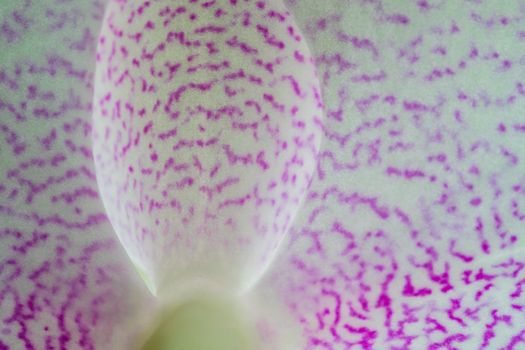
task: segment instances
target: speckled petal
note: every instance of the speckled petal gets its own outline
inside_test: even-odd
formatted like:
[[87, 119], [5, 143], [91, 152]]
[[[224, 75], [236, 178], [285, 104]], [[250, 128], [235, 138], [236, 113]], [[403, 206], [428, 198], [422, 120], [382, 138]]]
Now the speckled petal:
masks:
[[126, 261], [126, 256], [115, 237], [98, 195], [91, 149], [91, 107], [96, 38], [101, 18], [102, 4], [93, 2], [35, 1], [2, 1], [0, 5], [0, 349], [129, 349], [135, 319], [140, 320], [142, 303], [147, 301], [147, 292]]
[[[258, 329], [270, 346], [278, 344], [284, 349], [434, 349], [521, 349], [525, 346], [524, 313], [525, 306], [524, 211], [525, 97], [523, 49], [525, 44], [524, 11], [521, 1], [397, 1], [287, 0], [287, 4], [305, 36], [317, 63], [325, 107], [324, 137], [316, 173], [302, 209], [264, 279], [247, 295], [259, 316]], [[84, 193], [96, 190], [87, 135], [89, 94], [76, 86], [89, 86], [91, 80], [77, 76], [85, 67], [82, 54], [95, 49], [86, 44], [96, 37], [95, 29], [85, 32], [82, 22], [92, 8], [61, 1], [43, 4], [4, 1], [0, 6], [0, 179], [0, 349], [105, 349], [112, 336], [126, 332], [125, 309], [129, 309], [133, 284], [116, 262], [127, 258], [109, 241], [110, 229], [99, 200]], [[75, 84], [74, 95], [69, 95], [69, 86]], [[56, 44], [49, 48], [50, 36]]]
[[102, 196], [110, 219], [126, 250], [154, 293], [168, 295], [192, 278], [209, 279], [235, 291], [244, 290], [256, 282], [271, 262], [303, 199], [315, 168], [322, 130], [322, 106], [318, 79], [306, 43], [282, 1], [220, 1], [119, 1], [111, 2], [107, 10], [98, 45], [94, 108], [94, 145], [97, 174]]
[[[324, 1], [289, 1], [291, 11], [298, 19], [318, 63], [326, 109], [325, 132], [318, 169], [303, 208], [299, 213], [287, 243], [264, 281], [255, 288], [266, 316], [266, 328], [269, 339], [287, 338], [295, 323], [308, 349], [354, 350], [363, 349], [497, 349], [525, 349], [525, 162], [525, 69], [523, 57], [525, 42], [523, 2], [439, 1]], [[289, 313], [289, 320], [277, 326], [274, 320]]]

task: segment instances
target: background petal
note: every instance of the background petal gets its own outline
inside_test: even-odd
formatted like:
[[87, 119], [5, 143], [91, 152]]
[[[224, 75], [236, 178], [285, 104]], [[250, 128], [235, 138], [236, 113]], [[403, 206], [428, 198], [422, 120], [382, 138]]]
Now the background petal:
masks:
[[102, 2], [68, 1], [3, 1], [0, 5], [0, 287], [0, 349], [73, 349], [130, 348], [125, 344], [134, 326], [132, 321], [141, 311], [141, 303], [147, 301], [144, 288], [127, 265], [127, 257], [116, 240], [98, 196], [91, 150], [91, 102], [95, 44], [103, 6]]
[[[522, 1], [494, 2], [470, 1], [289, 1], [292, 10], [305, 32], [322, 77], [327, 120], [317, 173], [306, 201], [292, 229], [289, 242], [258, 291], [263, 308], [279, 310], [279, 299], [291, 313], [287, 326], [298, 324], [309, 349], [521, 349], [525, 347], [525, 269], [523, 223], [525, 219], [525, 55], [524, 9]], [[290, 328], [269, 327], [268, 333], [276, 338], [289, 336]]]

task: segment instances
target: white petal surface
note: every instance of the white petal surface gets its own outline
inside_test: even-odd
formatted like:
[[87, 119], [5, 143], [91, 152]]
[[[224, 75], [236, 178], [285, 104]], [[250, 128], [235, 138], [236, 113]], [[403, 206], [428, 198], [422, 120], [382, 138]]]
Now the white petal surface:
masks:
[[142, 303], [147, 301], [145, 289], [127, 264], [125, 254], [115, 237], [98, 196], [91, 150], [91, 96], [96, 38], [101, 17], [102, 4], [93, 2], [35, 1], [3, 1], [0, 5], [0, 297], [0, 349], [109, 349], [128, 348], [127, 340]]
[[[326, 1], [290, 1], [291, 9], [304, 29], [322, 77], [327, 119], [318, 170], [310, 192], [279, 259], [272, 265], [272, 271], [256, 290], [268, 304], [278, 310], [285, 304], [292, 315], [287, 324], [298, 324], [309, 349], [525, 349], [525, 343], [525, 242], [525, 164], [524, 13], [523, 2], [439, 1]], [[267, 332], [276, 338], [289, 336], [290, 328], [275, 327]]]
[[107, 10], [97, 52], [97, 70], [94, 101], [95, 157], [100, 188], [109, 217], [130, 257], [144, 275], [152, 291], [168, 288], [171, 292], [195, 277], [210, 279], [235, 290], [247, 288], [259, 278], [273, 258], [303, 199], [314, 170], [321, 134], [322, 109], [318, 80], [305, 42], [281, 1], [245, 2], [223, 0], [209, 2], [129, 1], [111, 2]]
[[[265, 280], [257, 286], [254, 297], [267, 321], [259, 323], [261, 331], [286, 349], [521, 349], [525, 346], [523, 229], [525, 198], [524, 140], [524, 37], [523, 5], [518, 1], [493, 2], [473, 1], [330, 1], [288, 0], [288, 4], [304, 31], [319, 66], [327, 118], [320, 161], [309, 196], [293, 227], [289, 239]], [[127, 276], [109, 272], [123, 256], [108, 243], [110, 229], [99, 199], [86, 194], [96, 190], [89, 153], [87, 106], [90, 80], [79, 72], [91, 70], [82, 58], [97, 30], [84, 31], [86, 14], [91, 14], [91, 3], [59, 1], [38, 6], [31, 2], [13, 1], [0, 4], [0, 157], [0, 294], [0, 349], [81, 348], [105, 348], [115, 330], [125, 331], [122, 312], [132, 293]], [[50, 38], [65, 46], [48, 44]]]

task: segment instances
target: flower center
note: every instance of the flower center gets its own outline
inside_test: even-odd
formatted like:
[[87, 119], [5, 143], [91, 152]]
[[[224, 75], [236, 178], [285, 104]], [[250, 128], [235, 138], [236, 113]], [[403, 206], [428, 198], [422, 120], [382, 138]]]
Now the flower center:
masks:
[[201, 296], [190, 299], [179, 305], [163, 316], [159, 325], [141, 348], [141, 350], [254, 350], [256, 346], [256, 334], [243, 317], [241, 312], [234, 302], [215, 298]]

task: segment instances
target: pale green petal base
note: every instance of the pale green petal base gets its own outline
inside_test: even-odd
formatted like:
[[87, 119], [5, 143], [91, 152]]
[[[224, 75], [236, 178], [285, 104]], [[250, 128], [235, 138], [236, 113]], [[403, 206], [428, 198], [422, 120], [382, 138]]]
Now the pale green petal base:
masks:
[[233, 303], [209, 297], [193, 298], [173, 309], [170, 313], [166, 314], [160, 322], [158, 327], [140, 349], [145, 350], [256, 350], [256, 333], [246, 322], [238, 311]]

